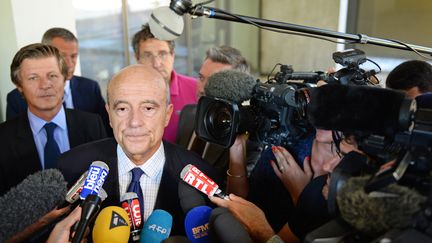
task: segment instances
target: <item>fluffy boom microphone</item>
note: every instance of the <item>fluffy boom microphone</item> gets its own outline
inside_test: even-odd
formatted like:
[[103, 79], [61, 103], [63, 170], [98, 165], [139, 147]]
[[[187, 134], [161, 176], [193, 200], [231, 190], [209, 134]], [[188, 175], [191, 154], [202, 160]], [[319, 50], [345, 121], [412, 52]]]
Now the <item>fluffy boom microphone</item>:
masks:
[[410, 123], [410, 115], [415, 106], [413, 101], [405, 98], [405, 94], [401, 92], [392, 90], [366, 86], [327, 85], [325, 85], [313, 90], [311, 94], [311, 101], [308, 106], [308, 118], [312, 125], [318, 128], [329, 130], [336, 130], [346, 132], [352, 132], [356, 131], [369, 132], [380, 135], [386, 135], [391, 136], [398, 131], [403, 131], [409, 127]]
[[218, 72], [214, 74], [209, 77], [208, 82], [205, 88], [205, 93], [207, 96], [211, 96], [228, 100], [233, 102], [240, 103], [251, 98], [253, 89], [257, 82], [254, 77], [249, 74], [236, 70], [229, 69]]
[[11, 189], [4, 195], [0, 199], [0, 204], [2, 208], [0, 211], [0, 242], [3, 242], [13, 235], [20, 232], [30, 225], [34, 223], [40, 218], [50, 211], [54, 209], [58, 204], [64, 200], [67, 189], [67, 184], [63, 176], [59, 170], [55, 169], [47, 169], [36, 173], [29, 176], [15, 187]]
[[375, 236], [391, 229], [408, 227], [411, 222], [413, 215], [421, 209], [421, 205], [426, 201], [426, 197], [423, 196], [416, 191], [396, 184], [392, 184], [384, 188], [379, 191], [375, 191], [368, 194], [363, 190], [370, 177], [365, 176], [363, 177], [354, 177], [350, 178], [337, 194], [337, 201], [342, 218], [348, 223], [361, 232], [371, 236]]

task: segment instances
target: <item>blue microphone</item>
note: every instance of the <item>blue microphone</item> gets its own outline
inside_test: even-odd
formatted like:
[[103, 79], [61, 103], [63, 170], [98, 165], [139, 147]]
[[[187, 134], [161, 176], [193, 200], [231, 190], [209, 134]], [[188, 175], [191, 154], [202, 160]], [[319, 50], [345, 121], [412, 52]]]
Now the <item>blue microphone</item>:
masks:
[[108, 174], [109, 170], [109, 168], [107, 164], [101, 161], [95, 161], [90, 165], [86, 179], [84, 183], [83, 188], [80, 194], [80, 196], [81, 200], [85, 200], [85, 199], [88, 195], [93, 194], [98, 195], [101, 188]]
[[184, 222], [186, 234], [189, 240], [193, 243], [205, 243], [209, 242], [209, 238], [208, 234], [209, 228], [209, 221], [212, 210], [209, 206], [199, 206], [190, 210], [187, 214], [185, 218], [185, 224]]
[[143, 227], [140, 237], [140, 243], [159, 243], [168, 238], [171, 230], [173, 218], [169, 213], [164, 210], [156, 209], [149, 217]]

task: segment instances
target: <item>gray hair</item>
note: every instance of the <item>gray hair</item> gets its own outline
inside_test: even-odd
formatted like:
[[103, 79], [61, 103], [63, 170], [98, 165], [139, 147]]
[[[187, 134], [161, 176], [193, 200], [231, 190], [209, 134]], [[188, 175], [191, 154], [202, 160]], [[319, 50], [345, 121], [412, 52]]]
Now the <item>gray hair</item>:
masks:
[[78, 40], [74, 34], [68, 30], [63, 28], [57, 27], [53, 27], [55, 28], [48, 29], [44, 34], [41, 41], [43, 44], [47, 44], [51, 45], [52, 44], [52, 40], [56, 37], [58, 37], [66, 41], [72, 41], [78, 43]]
[[206, 59], [210, 59], [211, 61], [231, 65], [233, 69], [237, 70], [242, 72], [249, 73], [250, 70], [249, 65], [239, 50], [232, 47], [226, 46], [220, 46], [218, 47], [212, 47], [207, 50], [206, 55]]

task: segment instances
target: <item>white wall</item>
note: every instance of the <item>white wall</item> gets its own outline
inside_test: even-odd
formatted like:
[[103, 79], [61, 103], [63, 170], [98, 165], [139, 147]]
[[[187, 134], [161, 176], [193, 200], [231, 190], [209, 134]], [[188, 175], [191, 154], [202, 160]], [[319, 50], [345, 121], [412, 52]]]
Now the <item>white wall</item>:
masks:
[[[23, 46], [40, 41], [43, 34], [46, 30], [52, 27], [63, 27], [68, 29], [74, 33], [76, 33], [73, 5], [71, 0], [36, 0], [32, 1], [24, 0], [2, 0], [0, 3], [0, 57], [0, 122], [5, 120], [6, 102], [6, 96], [14, 87], [10, 79], [10, 64], [15, 53]], [[79, 73], [79, 64], [75, 73]]]

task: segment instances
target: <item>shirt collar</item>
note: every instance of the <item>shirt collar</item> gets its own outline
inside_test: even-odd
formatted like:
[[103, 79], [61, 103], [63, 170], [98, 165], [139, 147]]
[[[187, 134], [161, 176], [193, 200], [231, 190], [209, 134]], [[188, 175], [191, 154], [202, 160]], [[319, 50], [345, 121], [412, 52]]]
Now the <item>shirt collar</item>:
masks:
[[61, 108], [51, 121], [46, 121], [33, 114], [29, 109], [27, 113], [30, 124], [30, 126], [34, 135], [39, 133], [46, 123], [51, 122], [55, 123], [58, 127], [62, 129], [67, 131], [67, 127], [65, 111], [63, 106], [61, 106]]
[[163, 169], [165, 161], [165, 156], [163, 143], [162, 142], [157, 150], [146, 162], [139, 166], [136, 165], [128, 158], [119, 144], [117, 146], [117, 152], [118, 160], [121, 165], [117, 167], [119, 167], [119, 175], [124, 175], [128, 173], [134, 168], [137, 167], [141, 168], [148, 177], [152, 178], [156, 178]]
[[170, 95], [172, 96], [174, 95], [178, 95], [179, 93], [179, 84], [180, 86], [177, 73], [173, 70], [171, 74], [171, 78], [170, 91]]

